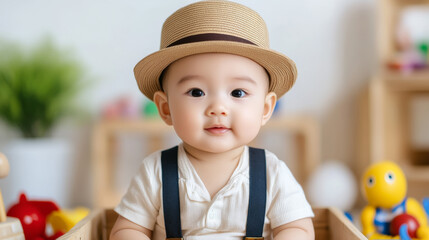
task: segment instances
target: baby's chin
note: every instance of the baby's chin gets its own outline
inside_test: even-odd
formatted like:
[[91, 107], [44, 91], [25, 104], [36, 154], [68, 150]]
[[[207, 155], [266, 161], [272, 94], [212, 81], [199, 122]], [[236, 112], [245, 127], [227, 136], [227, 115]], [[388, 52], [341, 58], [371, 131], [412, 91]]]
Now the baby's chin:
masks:
[[228, 142], [229, 141], [212, 141], [207, 143], [201, 142], [193, 143], [185, 142], [184, 140], [185, 147], [189, 147], [195, 150], [206, 153], [211, 154], [220, 154], [236, 150], [243, 148], [246, 144], [244, 143], [237, 143], [233, 144]]

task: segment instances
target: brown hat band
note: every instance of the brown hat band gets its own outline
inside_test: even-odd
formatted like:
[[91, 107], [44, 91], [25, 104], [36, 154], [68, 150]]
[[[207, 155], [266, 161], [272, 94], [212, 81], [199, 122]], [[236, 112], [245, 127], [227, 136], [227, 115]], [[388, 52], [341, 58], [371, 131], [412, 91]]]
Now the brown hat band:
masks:
[[228, 41], [244, 43], [253, 45], [257, 45], [252, 42], [246, 39], [235, 36], [225, 34], [213, 33], [203, 33], [205, 34], [200, 34], [188, 36], [178, 40], [168, 45], [167, 48], [169, 47], [190, 43], [208, 41]]
[[[243, 38], [242, 38], [235, 36], [225, 34], [213, 33], [203, 33], [205, 34], [200, 34], [188, 36], [178, 40], [172, 43], [166, 47], [166, 48], [179, 45], [198, 42], [211, 41], [225, 41], [238, 42], [257, 46], [252, 42]], [[162, 80], [165, 74], [165, 68], [161, 73], [159, 78], [158, 80], [161, 87], [162, 90], [163, 88]]]

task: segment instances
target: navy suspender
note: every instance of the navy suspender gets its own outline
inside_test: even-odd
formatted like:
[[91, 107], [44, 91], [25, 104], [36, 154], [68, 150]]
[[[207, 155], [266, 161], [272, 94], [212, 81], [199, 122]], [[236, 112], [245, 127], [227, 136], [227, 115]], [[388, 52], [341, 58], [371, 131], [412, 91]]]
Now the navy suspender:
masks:
[[166, 238], [169, 239], [175, 239], [173, 238], [181, 239], [182, 237], [181, 221], [180, 216], [180, 206], [178, 178], [178, 163], [177, 159], [178, 153], [178, 148], [177, 146], [170, 149], [163, 151], [161, 155], [162, 173], [162, 186], [164, 217], [166, 233]]
[[262, 149], [253, 148], [249, 148], [249, 201], [247, 221], [246, 232], [246, 237], [262, 237], [263, 235], [264, 222], [265, 218], [266, 196], [266, 166], [265, 151]]
[[[266, 198], [266, 166], [265, 151], [262, 149], [253, 148], [249, 147], [249, 201], [246, 231], [246, 237], [243, 238], [248, 240], [257, 239], [262, 239], [265, 218]], [[166, 238], [170, 240], [179, 239], [183, 239], [180, 218], [180, 206], [178, 180], [178, 166], [177, 162], [178, 148], [177, 146], [170, 149], [163, 151], [161, 155], [162, 173], [162, 185], [164, 217], [166, 233]]]

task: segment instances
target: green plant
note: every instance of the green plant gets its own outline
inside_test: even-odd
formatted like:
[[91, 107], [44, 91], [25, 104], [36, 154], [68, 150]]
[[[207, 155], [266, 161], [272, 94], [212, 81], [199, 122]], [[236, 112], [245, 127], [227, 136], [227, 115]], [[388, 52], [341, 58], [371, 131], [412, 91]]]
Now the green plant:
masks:
[[43, 137], [47, 136], [54, 125], [72, 109], [73, 100], [81, 87], [81, 82], [83, 74], [83, 68], [78, 62], [71, 57], [69, 52], [61, 51], [56, 48], [50, 41], [44, 41], [31, 50], [26, 51], [17, 46], [0, 42], [0, 116], [5, 122], [19, 130], [25, 138], [30, 138]]

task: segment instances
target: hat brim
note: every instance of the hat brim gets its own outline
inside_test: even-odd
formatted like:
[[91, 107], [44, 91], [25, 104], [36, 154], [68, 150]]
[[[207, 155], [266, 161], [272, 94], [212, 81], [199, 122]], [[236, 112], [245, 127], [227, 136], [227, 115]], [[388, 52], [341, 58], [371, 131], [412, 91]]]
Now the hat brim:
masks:
[[242, 56], [251, 59], [266, 69], [270, 76], [270, 85], [269, 90], [275, 92], [279, 98], [292, 87], [297, 77], [297, 72], [295, 64], [290, 58], [278, 52], [268, 49], [249, 44], [225, 41], [207, 41], [203, 42], [198, 42], [179, 45], [162, 49], [149, 55], [138, 62], [134, 69], [134, 73], [140, 90], [145, 96], [152, 100], [155, 92], [161, 90], [159, 82], [159, 78], [163, 70], [172, 63], [177, 60], [187, 56], [203, 53], [227, 53]]

